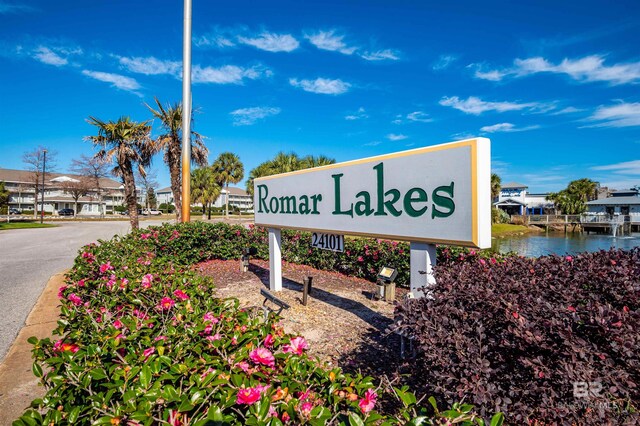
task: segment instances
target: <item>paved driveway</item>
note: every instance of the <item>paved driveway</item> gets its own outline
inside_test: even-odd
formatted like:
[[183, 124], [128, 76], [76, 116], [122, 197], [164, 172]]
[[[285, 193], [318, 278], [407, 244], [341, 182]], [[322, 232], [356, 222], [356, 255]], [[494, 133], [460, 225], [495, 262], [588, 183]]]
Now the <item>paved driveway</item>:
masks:
[[[130, 231], [129, 221], [114, 221], [112, 222], [66, 222], [58, 223], [59, 227], [51, 228], [7, 230], [0, 231], [0, 361], [2, 360], [42, 291], [49, 278], [53, 275], [71, 267], [78, 250], [81, 246], [100, 239], [109, 239], [117, 234], [124, 234]], [[161, 224], [160, 220], [141, 221], [141, 227]]]

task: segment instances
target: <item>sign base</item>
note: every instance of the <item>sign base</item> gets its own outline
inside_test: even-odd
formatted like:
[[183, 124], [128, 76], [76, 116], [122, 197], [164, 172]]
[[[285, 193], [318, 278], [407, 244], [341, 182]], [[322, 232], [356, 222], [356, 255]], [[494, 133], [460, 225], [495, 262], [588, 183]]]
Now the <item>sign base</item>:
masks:
[[432, 269], [436, 262], [436, 245], [432, 244], [417, 242], [410, 242], [410, 287], [412, 295], [416, 298], [426, 297], [430, 297], [429, 288], [435, 285], [436, 281]]

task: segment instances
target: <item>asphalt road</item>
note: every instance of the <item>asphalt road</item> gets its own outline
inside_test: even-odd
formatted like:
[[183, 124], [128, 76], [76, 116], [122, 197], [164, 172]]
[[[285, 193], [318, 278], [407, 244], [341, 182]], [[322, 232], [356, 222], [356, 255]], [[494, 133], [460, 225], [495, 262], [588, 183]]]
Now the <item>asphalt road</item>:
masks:
[[[130, 231], [129, 221], [113, 221], [111, 222], [67, 222], [57, 223], [58, 227], [52, 228], [6, 230], [0, 232], [0, 361], [3, 359], [49, 279], [53, 275], [71, 267], [80, 247], [100, 239], [109, 239], [118, 234], [124, 234]], [[161, 220], [149, 220], [140, 222], [142, 227], [161, 224]]]

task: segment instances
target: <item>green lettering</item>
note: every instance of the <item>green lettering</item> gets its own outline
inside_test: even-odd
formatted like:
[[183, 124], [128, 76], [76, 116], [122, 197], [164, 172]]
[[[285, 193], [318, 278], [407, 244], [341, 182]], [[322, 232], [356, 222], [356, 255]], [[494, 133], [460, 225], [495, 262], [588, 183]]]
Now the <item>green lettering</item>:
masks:
[[341, 172], [341, 174], [331, 175], [334, 180], [334, 193], [335, 207], [332, 213], [334, 215], [348, 215], [353, 217], [353, 202], [351, 205], [349, 210], [341, 210], [340, 201], [340, 180], [343, 175]]
[[387, 214], [384, 210], [384, 177], [383, 164], [382, 162], [373, 167], [376, 172], [376, 177], [377, 199], [377, 209], [375, 213], [376, 216], [386, 216]]
[[300, 214], [301, 214], [305, 215], [310, 213], [311, 211], [309, 207], [309, 198], [307, 195], [304, 195], [300, 196], [299, 204], [299, 208]]
[[[432, 200], [434, 205], [432, 209], [432, 218], [438, 217], [443, 218], [447, 217], [453, 214], [455, 210], [455, 204], [453, 200], [454, 194], [454, 181], [450, 185], [437, 187], [432, 194]], [[444, 208], [449, 211], [442, 211], [436, 208], [436, 206]], [[446, 193], [449, 197], [444, 196], [439, 194], [439, 192]]]
[[281, 213], [290, 214], [297, 214], [296, 200], [295, 196], [282, 196], [281, 198], [280, 196], [280, 201]]
[[387, 209], [393, 216], [397, 217], [401, 215], [402, 214], [402, 210], [397, 210], [394, 205], [400, 198], [401, 195], [399, 190], [395, 189], [391, 189], [385, 193], [385, 197], [386, 196], [390, 194], [392, 195], [392, 199], [384, 202], [384, 204]]
[[[274, 197], [272, 197], [269, 202], [269, 206], [271, 210], [272, 213], [278, 213], [278, 198]], [[274, 204], [275, 201], [275, 206]]]
[[[268, 195], [268, 189], [266, 185], [262, 184], [263, 185], [258, 185], [258, 212], [261, 213], [269, 213], [267, 206], [265, 201]], [[264, 190], [264, 196], [263, 193], [263, 188]]]
[[360, 191], [356, 196], [356, 198], [362, 197], [364, 199], [361, 201], [357, 201], [355, 204], [355, 213], [359, 216], [369, 216], [375, 211], [371, 207], [371, 197], [369, 193], [365, 191]]
[[311, 198], [313, 202], [313, 209], [311, 212], [311, 214], [318, 215], [320, 214], [318, 210], [318, 206], [317, 206], [319, 201], [322, 201], [322, 195], [320, 194], [315, 194], [317, 195], [312, 195]]
[[[408, 215], [412, 217], [418, 217], [424, 214], [427, 209], [427, 205], [419, 209], [414, 208], [413, 203], [422, 202], [428, 202], [428, 197], [426, 192], [421, 188], [415, 187], [408, 190], [404, 197], [404, 208]], [[413, 195], [414, 193], [418, 195], [415, 198]]]

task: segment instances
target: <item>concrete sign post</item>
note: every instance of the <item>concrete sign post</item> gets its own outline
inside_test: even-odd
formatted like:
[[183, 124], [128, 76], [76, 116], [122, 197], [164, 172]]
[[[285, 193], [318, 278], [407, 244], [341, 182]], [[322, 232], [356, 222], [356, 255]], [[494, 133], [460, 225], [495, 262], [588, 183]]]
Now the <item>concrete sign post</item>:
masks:
[[[280, 274], [280, 235], [274, 231], [284, 228], [330, 233], [404, 240], [412, 243], [411, 265], [411, 286], [415, 296], [422, 295], [419, 288], [432, 283], [431, 266], [435, 261], [435, 244], [442, 244], [482, 248], [491, 246], [490, 213], [490, 140], [483, 138], [472, 139], [416, 149], [255, 179], [254, 184], [255, 224], [269, 228], [272, 290], [281, 288], [281, 276], [277, 282], [274, 273]], [[274, 263], [279, 263], [275, 272]]]

